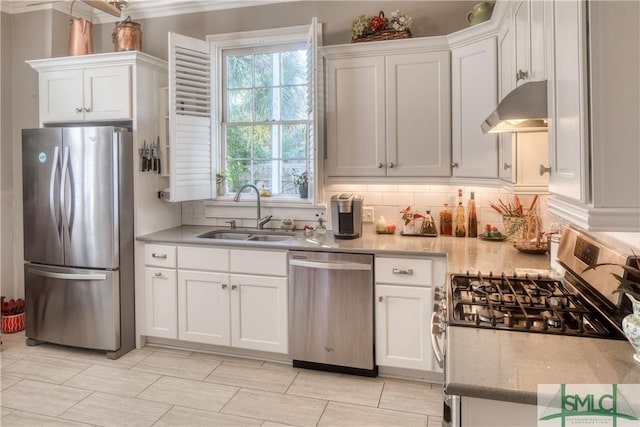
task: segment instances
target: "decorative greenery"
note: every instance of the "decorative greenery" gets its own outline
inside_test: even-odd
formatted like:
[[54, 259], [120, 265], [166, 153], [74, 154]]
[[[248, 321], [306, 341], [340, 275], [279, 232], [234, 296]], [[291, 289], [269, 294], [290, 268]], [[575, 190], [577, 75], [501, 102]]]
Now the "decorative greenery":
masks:
[[388, 27], [397, 31], [401, 31], [408, 30], [410, 26], [412, 21], [411, 17], [405, 14], [401, 14], [399, 10], [395, 10], [395, 11], [391, 13], [391, 17], [389, 21]]
[[405, 14], [401, 14], [399, 10], [395, 10], [388, 21], [384, 18], [384, 14], [382, 11], [377, 15], [374, 16], [362, 15], [357, 16], [352, 22], [352, 37], [355, 39], [381, 31], [389, 29], [397, 31], [403, 31], [408, 30], [412, 22], [412, 18]]
[[620, 285], [612, 292], [627, 294], [640, 301], [640, 277], [640, 258], [632, 251], [634, 256], [636, 265], [636, 267], [613, 263], [601, 263], [590, 266], [583, 270], [583, 273], [601, 266], [616, 266], [620, 267], [635, 277], [635, 279], [627, 279], [615, 273], [610, 273], [616, 278]]
[[309, 177], [307, 171], [305, 171], [299, 174], [295, 172], [292, 173], [293, 181], [294, 184], [296, 188], [304, 187], [308, 187], [308, 181]]
[[370, 22], [371, 24], [371, 17], [363, 14], [355, 18], [352, 22], [352, 36], [355, 38], [371, 33]]

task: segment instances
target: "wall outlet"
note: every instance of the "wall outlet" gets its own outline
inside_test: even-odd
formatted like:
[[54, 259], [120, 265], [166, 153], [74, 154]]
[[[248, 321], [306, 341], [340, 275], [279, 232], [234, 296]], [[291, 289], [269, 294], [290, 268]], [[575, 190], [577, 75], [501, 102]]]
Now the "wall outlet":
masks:
[[374, 221], [374, 208], [372, 207], [363, 207], [363, 223], [373, 223]]

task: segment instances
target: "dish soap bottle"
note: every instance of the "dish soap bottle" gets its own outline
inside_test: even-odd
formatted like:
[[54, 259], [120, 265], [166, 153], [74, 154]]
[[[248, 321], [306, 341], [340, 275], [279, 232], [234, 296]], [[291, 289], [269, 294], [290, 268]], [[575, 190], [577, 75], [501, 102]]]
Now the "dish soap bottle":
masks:
[[435, 225], [435, 222], [431, 214], [430, 215], [430, 210], [427, 210], [425, 215], [423, 221], [420, 233], [433, 236], [437, 236], [437, 229]]
[[456, 209], [455, 230], [455, 237], [466, 237], [465, 216], [465, 211], [462, 200], [462, 189], [458, 189], [458, 205]]
[[468, 205], [468, 237], [477, 237], [477, 216], [476, 205], [474, 197], [474, 192], [470, 192], [470, 199]]
[[452, 236], [453, 226], [452, 214], [448, 207], [448, 203], [445, 203], [443, 210], [440, 211], [440, 234], [444, 236]]

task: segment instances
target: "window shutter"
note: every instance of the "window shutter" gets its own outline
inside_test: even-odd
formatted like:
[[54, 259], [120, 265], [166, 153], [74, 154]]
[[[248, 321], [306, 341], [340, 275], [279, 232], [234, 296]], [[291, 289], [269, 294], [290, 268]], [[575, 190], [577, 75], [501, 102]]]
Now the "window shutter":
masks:
[[169, 78], [170, 176], [170, 194], [169, 201], [176, 202], [213, 198], [214, 178], [212, 164], [212, 138], [211, 115], [212, 95], [211, 72], [211, 56], [208, 42], [169, 32]]
[[307, 53], [307, 63], [309, 80], [308, 85], [308, 102], [309, 126], [308, 130], [309, 134], [309, 146], [308, 165], [307, 167], [315, 181], [314, 186], [315, 191], [312, 197], [317, 198], [318, 182], [317, 171], [315, 168], [318, 146], [318, 128], [318, 88], [318, 63], [317, 59], [318, 53], [318, 47], [321, 36], [321, 24], [318, 24], [316, 17], [313, 17], [310, 25], [306, 47]]

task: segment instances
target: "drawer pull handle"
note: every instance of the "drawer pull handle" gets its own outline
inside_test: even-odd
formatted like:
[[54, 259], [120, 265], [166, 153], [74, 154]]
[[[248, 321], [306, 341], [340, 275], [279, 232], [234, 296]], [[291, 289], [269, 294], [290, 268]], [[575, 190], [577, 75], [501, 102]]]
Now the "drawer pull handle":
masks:
[[394, 273], [392, 274], [403, 275], [413, 275], [413, 269], [403, 269], [393, 268], [392, 272]]
[[156, 272], [155, 275], [155, 277], [162, 278], [164, 278], [162, 273], [160, 272]]
[[167, 259], [167, 254], [162, 254], [152, 253], [152, 257], [158, 259]]

